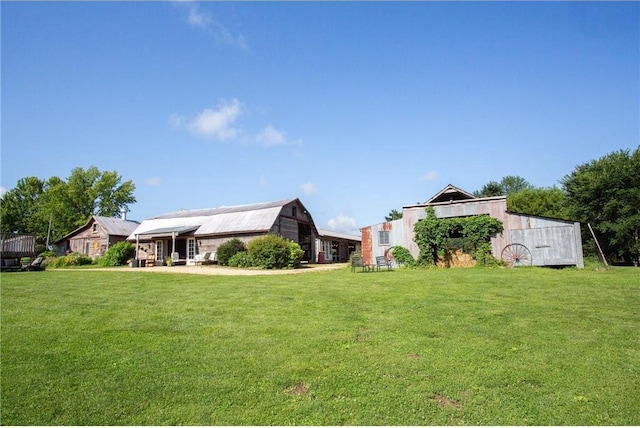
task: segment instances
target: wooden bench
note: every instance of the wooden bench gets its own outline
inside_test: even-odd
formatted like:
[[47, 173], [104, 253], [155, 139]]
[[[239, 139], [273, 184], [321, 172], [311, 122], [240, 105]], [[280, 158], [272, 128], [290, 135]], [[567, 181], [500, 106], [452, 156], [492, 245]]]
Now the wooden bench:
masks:
[[380, 268], [386, 266], [388, 270], [392, 270], [391, 263], [385, 256], [377, 256], [376, 259], [376, 267], [377, 271], [380, 271]]

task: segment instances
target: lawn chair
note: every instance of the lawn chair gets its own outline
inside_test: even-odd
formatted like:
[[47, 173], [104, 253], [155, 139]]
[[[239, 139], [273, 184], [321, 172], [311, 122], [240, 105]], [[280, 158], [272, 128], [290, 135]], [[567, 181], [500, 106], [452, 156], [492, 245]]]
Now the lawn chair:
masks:
[[196, 265], [203, 264], [208, 261], [211, 253], [210, 252], [206, 252], [203, 254], [196, 254], [194, 257], [194, 264]]
[[41, 271], [45, 270], [44, 259], [43, 257], [38, 257], [35, 259], [30, 263], [22, 268], [23, 271]]
[[351, 260], [351, 272], [355, 272], [357, 267], [362, 267], [362, 271], [364, 272], [369, 270], [369, 266], [365, 263], [363, 257], [361, 256], [353, 256]]

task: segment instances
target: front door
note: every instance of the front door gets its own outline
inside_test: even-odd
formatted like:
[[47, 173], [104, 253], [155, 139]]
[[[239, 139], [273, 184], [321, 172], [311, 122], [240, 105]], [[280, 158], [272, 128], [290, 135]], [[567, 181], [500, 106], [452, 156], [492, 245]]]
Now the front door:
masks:
[[161, 240], [159, 240], [155, 242], [156, 252], [156, 260], [159, 261], [163, 261], [164, 259], [164, 242]]

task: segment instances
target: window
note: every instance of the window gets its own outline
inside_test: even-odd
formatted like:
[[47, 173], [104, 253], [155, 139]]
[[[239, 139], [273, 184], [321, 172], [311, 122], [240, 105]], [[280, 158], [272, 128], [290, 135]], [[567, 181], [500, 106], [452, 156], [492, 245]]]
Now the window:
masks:
[[187, 241], [187, 260], [191, 260], [195, 258], [195, 239], [191, 238], [190, 237]]
[[92, 226], [92, 232], [95, 232], [93, 233], [97, 232], [97, 223], [94, 223]]
[[297, 208], [298, 207], [294, 206], [292, 208], [292, 215], [293, 217], [297, 217]]
[[379, 231], [379, 245], [389, 245], [389, 231]]

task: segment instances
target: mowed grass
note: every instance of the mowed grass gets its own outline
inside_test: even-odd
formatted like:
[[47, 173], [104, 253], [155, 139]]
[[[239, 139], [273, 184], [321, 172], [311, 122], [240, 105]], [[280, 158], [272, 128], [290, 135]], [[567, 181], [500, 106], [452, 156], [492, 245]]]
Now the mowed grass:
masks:
[[54, 271], [1, 274], [1, 424], [5, 425], [640, 425], [640, 269], [591, 270], [526, 268], [510, 269], [463, 269], [354, 273], [345, 270], [275, 276], [233, 277], [98, 271]]

